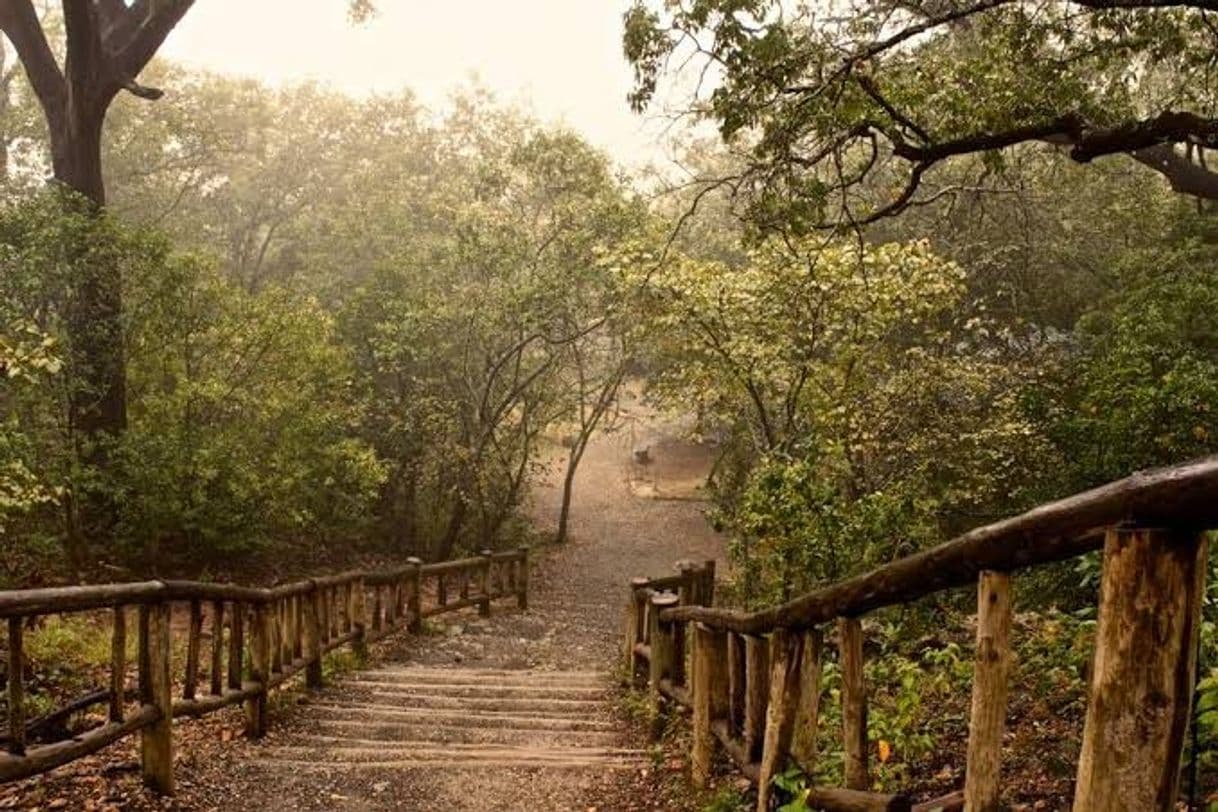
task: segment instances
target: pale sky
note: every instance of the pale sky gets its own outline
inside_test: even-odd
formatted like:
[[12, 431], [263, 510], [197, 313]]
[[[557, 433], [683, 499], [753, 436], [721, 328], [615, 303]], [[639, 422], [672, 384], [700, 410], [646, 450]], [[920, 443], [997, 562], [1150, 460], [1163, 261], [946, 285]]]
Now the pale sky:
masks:
[[426, 105], [440, 109], [453, 90], [471, 82], [472, 77], [503, 100], [522, 103], [545, 121], [567, 124], [627, 167], [664, 159], [665, 151], [656, 143], [664, 125], [633, 114], [625, 100], [633, 78], [621, 48], [622, 16], [631, 0], [377, 0], [378, 15], [359, 26], [347, 21], [345, 0], [199, 0], [168, 40], [160, 54], [176, 61], [221, 72], [258, 77], [274, 84], [313, 78], [352, 95], [411, 88]]

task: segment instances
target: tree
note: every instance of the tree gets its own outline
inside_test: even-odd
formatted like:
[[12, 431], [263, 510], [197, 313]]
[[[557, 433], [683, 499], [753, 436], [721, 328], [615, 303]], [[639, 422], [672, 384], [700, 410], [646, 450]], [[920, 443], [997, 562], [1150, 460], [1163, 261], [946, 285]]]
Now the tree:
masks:
[[[33, 0], [1, 0], [0, 29], [13, 44], [46, 121], [54, 179], [70, 194], [64, 196], [63, 205], [95, 216], [107, 203], [102, 163], [103, 127], [112, 102], [124, 90], [142, 99], [157, 100], [163, 91], [140, 84], [138, 77], [195, 0], [62, 0], [63, 46], [62, 66]], [[127, 426], [127, 385], [123, 319], [122, 266], [90, 254], [88, 236], [78, 245], [70, 247], [65, 259], [73, 268], [66, 316], [68, 364], [76, 370], [69, 399], [71, 427], [77, 438], [78, 455], [84, 463], [104, 469], [109, 466], [109, 449]], [[89, 534], [106, 535], [113, 523], [114, 506], [97, 493], [82, 496]], [[369, 0], [350, 0], [351, 15], [361, 17], [372, 12]]]
[[[146, 100], [159, 98], [162, 92], [139, 84], [136, 79], [194, 0], [140, 0], [129, 6], [121, 0], [62, 0], [66, 55], [61, 68], [32, 0], [6, 0], [0, 4], [0, 28], [14, 45], [47, 123], [54, 178], [89, 206], [100, 207], [106, 203], [101, 161], [102, 131], [106, 113], [115, 96], [124, 89]], [[77, 262], [71, 322], [74, 360], [81, 368], [81, 389], [73, 394], [73, 423], [90, 441], [100, 434], [118, 435], [126, 426], [126, 391], [122, 328], [121, 269], [99, 263]], [[95, 443], [86, 449], [86, 457], [98, 458]]]
[[631, 100], [639, 110], [651, 103], [670, 59], [687, 57], [718, 85], [705, 93], [702, 81], [685, 113], [716, 123], [723, 137], [744, 153], [739, 171], [713, 180], [748, 192], [756, 220], [772, 229], [859, 226], [902, 211], [934, 194], [933, 171], [955, 156], [982, 154], [990, 171], [1001, 165], [1000, 150], [1024, 143], [1050, 143], [1081, 163], [1122, 153], [1161, 174], [1177, 192], [1218, 201], [1218, 172], [1208, 167], [1207, 151], [1218, 147], [1218, 94], [1210, 67], [1218, 38], [1214, 0], [1054, 0], [1048, 3], [1001, 0], [892, 2], [865, 0], [839, 13], [806, 3], [791, 4], [770, 0], [667, 0], [661, 14], [638, 2], [626, 16], [625, 46], [638, 78]]

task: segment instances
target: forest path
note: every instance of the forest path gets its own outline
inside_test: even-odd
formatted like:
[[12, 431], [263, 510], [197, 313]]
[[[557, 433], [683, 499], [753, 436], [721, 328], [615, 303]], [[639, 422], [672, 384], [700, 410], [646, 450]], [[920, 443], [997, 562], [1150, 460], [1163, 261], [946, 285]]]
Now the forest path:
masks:
[[[219, 808], [324, 810], [515, 810], [535, 812], [656, 808], [630, 799], [635, 776], [652, 765], [616, 712], [610, 675], [618, 660], [624, 585], [632, 575], [670, 573], [676, 560], [722, 557], [724, 541], [709, 527], [691, 488], [705, 477], [713, 452], [678, 440], [679, 426], [655, 417], [627, 393], [625, 420], [614, 433], [598, 435], [587, 451], [577, 477], [569, 543], [537, 555], [528, 612], [496, 604], [490, 619], [458, 613], [419, 637], [399, 635], [381, 645], [376, 658], [382, 666], [344, 676], [301, 707], [278, 713], [265, 740], [227, 748], [223, 765], [210, 764], [197, 794]], [[537, 490], [531, 508], [538, 526], [548, 531], [558, 513], [562, 468], [554, 464]], [[646, 467], [633, 463], [633, 450], [649, 446], [651, 461]]]

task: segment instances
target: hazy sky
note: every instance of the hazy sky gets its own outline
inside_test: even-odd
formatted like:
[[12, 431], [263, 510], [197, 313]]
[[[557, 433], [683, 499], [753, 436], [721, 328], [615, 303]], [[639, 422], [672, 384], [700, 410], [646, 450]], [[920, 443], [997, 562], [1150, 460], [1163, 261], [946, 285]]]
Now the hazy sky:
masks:
[[170, 59], [223, 72], [255, 76], [274, 83], [316, 79], [353, 94], [411, 88], [429, 106], [441, 106], [451, 91], [475, 78], [502, 99], [526, 103], [541, 119], [570, 125], [626, 165], [635, 165], [664, 155], [656, 144], [659, 122], [648, 122], [631, 112], [625, 100], [632, 76], [621, 49], [622, 16], [630, 0], [378, 0], [378, 15], [366, 24], [354, 25], [347, 21], [345, 0], [199, 0], [172, 35], [161, 52]]

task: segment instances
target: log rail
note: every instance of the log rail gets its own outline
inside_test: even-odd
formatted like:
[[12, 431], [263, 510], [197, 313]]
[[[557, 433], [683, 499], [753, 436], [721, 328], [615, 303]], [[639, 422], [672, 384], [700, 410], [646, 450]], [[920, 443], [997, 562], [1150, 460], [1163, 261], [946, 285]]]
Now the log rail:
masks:
[[[356, 572], [310, 579], [265, 589], [185, 581], [155, 581], [0, 592], [0, 616], [7, 624], [7, 733], [0, 756], [0, 784], [37, 775], [90, 754], [138, 732], [144, 782], [164, 794], [173, 793], [173, 718], [199, 717], [236, 704], [244, 704], [247, 734], [256, 738], [266, 734], [268, 692], [301, 673], [309, 690], [321, 687], [323, 656], [344, 646], [363, 653], [369, 643], [400, 629], [418, 632], [425, 618], [474, 606], [486, 617], [493, 601], [513, 597], [522, 610], [528, 607], [529, 549], [521, 549], [432, 564], [409, 558], [406, 566], [391, 570]], [[72, 739], [28, 747], [24, 697], [26, 677], [23, 636], [27, 620], [41, 615], [109, 611], [112, 633], [109, 687], [71, 705], [74, 710], [107, 702], [109, 721]], [[184, 660], [180, 674], [173, 672], [172, 608], [185, 605], [188, 613]], [[137, 684], [134, 692], [127, 686], [128, 627], [134, 615]]]
[[[1103, 550], [1103, 566], [1095, 653], [1073, 805], [1074, 812], [1167, 812], [1176, 808], [1181, 755], [1190, 716], [1209, 530], [1218, 528], [1218, 455], [1172, 467], [1140, 473], [969, 532], [943, 544], [765, 610], [751, 613], [712, 606], [713, 583], [690, 598], [675, 579], [632, 579], [627, 603], [626, 652], [634, 685], [648, 687], [656, 717], [678, 706], [692, 711], [691, 771], [694, 784], [707, 785], [715, 752], [722, 750], [758, 786], [758, 812], [771, 809], [774, 777], [791, 764], [815, 775], [823, 643], [828, 630], [835, 639], [842, 676], [842, 724], [845, 788], [811, 787], [807, 806], [831, 811], [965, 809], [983, 812], [1000, 809], [1001, 760], [1011, 656], [1012, 579], [1016, 571]], [[978, 596], [977, 640], [965, 783], [960, 792], [918, 805], [905, 795], [874, 792], [869, 766], [862, 616], [870, 612], [975, 583]]]

